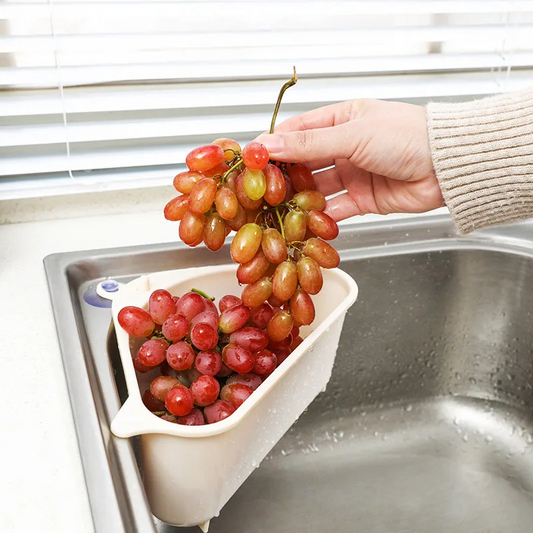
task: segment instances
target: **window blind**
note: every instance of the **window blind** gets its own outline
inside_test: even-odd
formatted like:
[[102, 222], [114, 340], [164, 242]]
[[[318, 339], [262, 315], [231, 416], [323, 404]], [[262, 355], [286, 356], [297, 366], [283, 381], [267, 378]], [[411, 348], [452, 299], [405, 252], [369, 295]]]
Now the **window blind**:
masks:
[[482, 0], [460, 1], [373, 1], [255, 0], [135, 1], [9, 0], [0, 3], [0, 199], [170, 185], [173, 175], [183, 169], [186, 154], [195, 147], [226, 135], [244, 143], [268, 128], [279, 88], [291, 75], [295, 64], [300, 82], [286, 93], [278, 120], [327, 103], [356, 98], [394, 99], [424, 104], [431, 99], [465, 99], [520, 88], [533, 83], [533, 1], [504, 1]]

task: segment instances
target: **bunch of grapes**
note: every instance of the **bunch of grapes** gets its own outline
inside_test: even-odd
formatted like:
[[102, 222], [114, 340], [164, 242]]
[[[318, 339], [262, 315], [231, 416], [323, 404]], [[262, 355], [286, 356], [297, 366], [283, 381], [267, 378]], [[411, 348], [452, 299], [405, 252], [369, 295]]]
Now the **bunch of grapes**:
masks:
[[132, 359], [136, 371], [144, 373], [159, 367], [160, 375], [155, 378], [143, 395], [143, 402], [148, 409], [166, 421], [187, 425], [200, 425], [218, 422], [231, 415], [288, 356], [302, 341], [298, 327], [293, 327], [287, 336], [280, 341], [273, 339], [267, 328], [275, 312], [271, 305], [266, 302], [252, 308], [247, 307], [238, 296], [227, 295], [220, 299], [218, 308], [206, 294], [195, 289], [178, 298], [162, 288], [150, 294], [148, 311], [134, 306], [125, 307], [118, 313], [118, 323], [129, 335], [146, 339]]
[[273, 339], [280, 341], [288, 336], [293, 326], [310, 325], [315, 318], [315, 308], [310, 295], [316, 295], [323, 287], [321, 268], [333, 268], [339, 265], [339, 254], [328, 242], [338, 236], [338, 227], [335, 221], [325, 213], [326, 199], [315, 187], [314, 178], [310, 170], [304, 164], [275, 164], [269, 161], [268, 150], [261, 143], [251, 142], [242, 149], [233, 139], [218, 139], [211, 144], [196, 148], [185, 158], [189, 170], [177, 175], [173, 183], [181, 195], [170, 201], [165, 208], [165, 218], [179, 222], [179, 236], [188, 246], [196, 246], [202, 242], [212, 251], [220, 250], [230, 230], [236, 232], [231, 245], [231, 256], [238, 265], [237, 276], [239, 283], [245, 286], [241, 298], [246, 307], [255, 308], [268, 301], [276, 310], [268, 325], [268, 332]]
[[[231, 231], [236, 231], [231, 246], [231, 256], [238, 265], [237, 276], [239, 283], [244, 286], [241, 297], [243, 304], [252, 309], [268, 302], [275, 311], [267, 326], [269, 336], [278, 342], [288, 337], [293, 327], [312, 324], [316, 311], [311, 297], [322, 290], [323, 281], [321, 268], [336, 268], [340, 260], [337, 251], [327, 242], [337, 237], [339, 231], [336, 222], [324, 212], [327, 199], [316, 189], [313, 175], [305, 164], [289, 164], [270, 161], [266, 147], [256, 142], [250, 142], [242, 149], [234, 139], [220, 138], [189, 153], [186, 158], [187, 171], [179, 173], [174, 180], [174, 186], [181, 194], [165, 205], [164, 214], [168, 220], [179, 221], [179, 235], [182, 241], [193, 248], [203, 242], [209, 250], [218, 251]], [[298, 79], [294, 70], [294, 77], [282, 86], [275, 109], [270, 130], [272, 134], [282, 97], [286, 89], [295, 84]]]

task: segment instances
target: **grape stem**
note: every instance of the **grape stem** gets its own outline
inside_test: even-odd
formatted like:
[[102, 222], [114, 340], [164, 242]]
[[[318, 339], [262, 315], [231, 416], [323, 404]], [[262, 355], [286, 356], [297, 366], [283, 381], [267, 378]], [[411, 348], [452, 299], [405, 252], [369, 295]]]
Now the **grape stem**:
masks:
[[295, 66], [293, 67], [294, 71], [293, 72], [293, 77], [287, 82], [283, 85], [281, 89], [277, 100], [272, 119], [269, 133], [273, 135], [276, 120], [280, 106], [281, 102], [283, 96], [285, 91], [292, 86], [296, 84], [298, 79]]
[[216, 299], [213, 297], [211, 297], [204, 292], [198, 289], [192, 287], [191, 292], [195, 292], [199, 294], [205, 298], [210, 300], [213, 301]]
[[281, 234], [283, 238], [284, 239], [285, 239], [285, 235], [283, 222], [280, 214], [279, 211], [278, 207], [275, 207], [275, 211], [280, 225]]
[[233, 164], [221, 177], [221, 182], [219, 183], [223, 183], [226, 182], [227, 178], [231, 172], [241, 165], [242, 161], [242, 158], [238, 158], [236, 163]]

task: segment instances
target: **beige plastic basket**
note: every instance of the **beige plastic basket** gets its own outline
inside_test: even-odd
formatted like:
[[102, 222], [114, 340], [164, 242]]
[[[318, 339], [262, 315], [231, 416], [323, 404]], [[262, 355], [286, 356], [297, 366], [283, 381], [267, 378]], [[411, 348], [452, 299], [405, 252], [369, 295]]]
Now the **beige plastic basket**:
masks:
[[211, 518], [215, 517], [230, 498], [317, 395], [325, 389], [330, 377], [346, 312], [356, 299], [358, 291], [355, 281], [340, 269], [324, 270], [324, 289], [313, 298], [317, 315], [312, 326], [301, 328], [303, 342], [260, 386], [236, 412], [222, 422], [201, 426], [184, 426], [162, 420], [148, 411], [140, 396], [154, 376], [137, 375], [132, 362], [132, 355], [142, 341], [131, 338], [118, 324], [117, 315], [124, 306], [133, 305], [147, 309], [149, 295], [156, 289], [166, 289], [177, 296], [197, 287], [219, 300], [224, 294], [240, 294], [241, 290], [235, 277], [236, 265], [204, 267], [161, 272], [143, 276], [123, 286], [113, 300], [112, 313], [129, 396], [111, 424], [111, 430], [116, 436], [125, 438], [141, 435], [141, 443], [144, 485], [153, 514], [165, 522], [179, 526], [199, 525], [206, 529]]

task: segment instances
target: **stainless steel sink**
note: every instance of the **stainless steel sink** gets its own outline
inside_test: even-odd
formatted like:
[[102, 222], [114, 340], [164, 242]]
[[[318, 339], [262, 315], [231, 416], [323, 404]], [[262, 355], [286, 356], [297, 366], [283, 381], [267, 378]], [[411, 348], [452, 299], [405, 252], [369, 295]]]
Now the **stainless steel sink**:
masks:
[[[341, 267], [355, 278], [360, 288], [359, 300], [347, 315], [333, 376], [326, 392], [318, 397], [211, 524], [211, 533], [352, 532], [510, 533], [531, 531], [533, 518], [533, 328], [531, 324], [533, 300], [533, 224], [525, 223], [457, 238], [448, 217], [429, 217], [408, 221], [345, 226], [336, 244], [342, 255]], [[159, 522], [150, 515], [142, 488], [142, 466], [136, 458], [137, 442], [118, 439], [109, 434], [109, 423], [126, 396], [109, 310], [88, 304], [95, 285], [104, 278], [128, 279], [146, 272], [211, 263], [228, 263], [228, 249], [218, 254], [177, 244], [53, 255], [45, 261], [76, 421], [96, 532], [189, 532]]]

